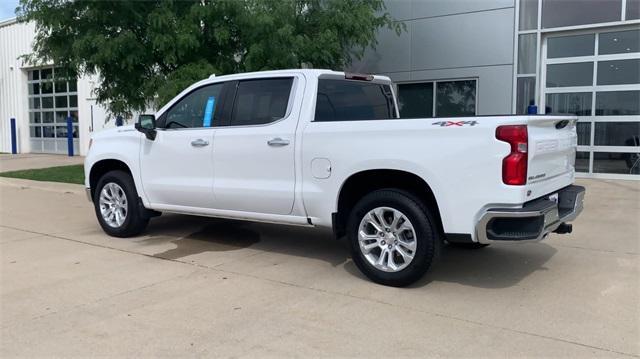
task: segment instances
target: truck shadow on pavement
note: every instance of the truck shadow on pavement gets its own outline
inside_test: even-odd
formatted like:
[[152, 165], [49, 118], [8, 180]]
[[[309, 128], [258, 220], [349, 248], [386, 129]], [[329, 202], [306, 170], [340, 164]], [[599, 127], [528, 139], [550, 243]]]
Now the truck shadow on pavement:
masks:
[[189, 256], [207, 252], [234, 251], [249, 248], [253, 250], [319, 259], [329, 263], [335, 267], [345, 263], [349, 258], [349, 254], [345, 246], [340, 242], [333, 239], [329, 233], [310, 228], [250, 222], [234, 220], [168, 214], [151, 221], [146, 234], [151, 237], [138, 242], [142, 244], [157, 244], [163, 242], [170, 242], [176, 247], [153, 255], [159, 258], [176, 260]]
[[[367, 280], [351, 260], [345, 240], [335, 240], [330, 233], [304, 227], [286, 226], [221, 219], [177, 215], [169, 214], [151, 221], [144, 239], [137, 242], [141, 244], [159, 244], [165, 242], [172, 243], [176, 247], [154, 254], [154, 257], [173, 260], [179, 260], [186, 257], [207, 252], [239, 251], [248, 248], [253, 250], [319, 260], [329, 263], [332, 267], [341, 268], [348, 273], [363, 280]], [[556, 253], [556, 249], [545, 243], [514, 243], [512, 244], [496, 244], [485, 248], [473, 250], [463, 249], [445, 245], [439, 259], [422, 279], [409, 288], [418, 288], [426, 286], [433, 282], [450, 282], [468, 286], [483, 288], [503, 288], [515, 285], [534, 272], [546, 270], [545, 263]]]

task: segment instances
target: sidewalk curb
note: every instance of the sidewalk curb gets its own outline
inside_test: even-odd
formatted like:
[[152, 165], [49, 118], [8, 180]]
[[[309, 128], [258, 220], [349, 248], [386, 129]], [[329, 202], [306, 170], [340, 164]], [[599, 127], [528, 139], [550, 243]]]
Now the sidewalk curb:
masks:
[[69, 193], [81, 195], [85, 196], [85, 189], [84, 185], [67, 183], [55, 182], [38, 181], [23, 179], [0, 177], [0, 185], [4, 186], [17, 187], [23, 189], [35, 189], [61, 193]]

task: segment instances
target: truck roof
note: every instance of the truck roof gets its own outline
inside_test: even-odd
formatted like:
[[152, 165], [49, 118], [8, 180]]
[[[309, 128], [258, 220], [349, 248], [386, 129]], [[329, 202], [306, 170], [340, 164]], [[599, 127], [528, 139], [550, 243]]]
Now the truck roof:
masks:
[[[209, 80], [227, 80], [244, 79], [257, 76], [284, 75], [294, 72], [305, 74], [306, 76], [317, 77], [324, 75], [331, 75], [344, 77], [347, 72], [330, 70], [328, 69], [284, 69], [280, 70], [274, 70], [250, 72], [222, 75], [220, 76], [213, 74], [207, 79], [202, 80], [201, 82]], [[389, 77], [380, 75], [372, 75], [376, 81], [391, 81]], [[363, 75], [369, 75], [368, 73]]]

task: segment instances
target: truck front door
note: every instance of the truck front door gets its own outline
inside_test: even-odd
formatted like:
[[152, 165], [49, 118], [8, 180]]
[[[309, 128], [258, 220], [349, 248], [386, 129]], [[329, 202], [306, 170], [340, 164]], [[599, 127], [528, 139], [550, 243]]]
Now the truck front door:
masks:
[[176, 207], [176, 210], [185, 209], [177, 207], [213, 208], [213, 159], [214, 123], [217, 119], [220, 96], [224, 83], [217, 83], [198, 88], [184, 96], [157, 120], [158, 130], [154, 142], [143, 137], [140, 156], [142, 184], [145, 194], [152, 206], [160, 208]]

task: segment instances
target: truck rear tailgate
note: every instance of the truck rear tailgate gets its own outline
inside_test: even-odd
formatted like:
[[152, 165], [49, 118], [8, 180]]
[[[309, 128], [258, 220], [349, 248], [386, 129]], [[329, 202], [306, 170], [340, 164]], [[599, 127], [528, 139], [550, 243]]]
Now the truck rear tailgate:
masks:
[[552, 193], [573, 183], [575, 175], [575, 160], [577, 140], [576, 126], [577, 118], [573, 116], [530, 116], [528, 122], [528, 159], [527, 182], [526, 187], [529, 199], [535, 198]]

